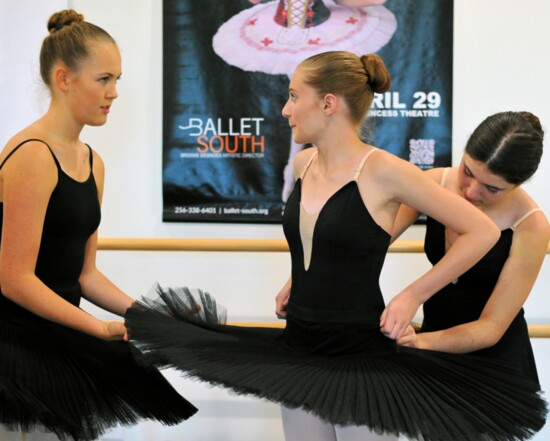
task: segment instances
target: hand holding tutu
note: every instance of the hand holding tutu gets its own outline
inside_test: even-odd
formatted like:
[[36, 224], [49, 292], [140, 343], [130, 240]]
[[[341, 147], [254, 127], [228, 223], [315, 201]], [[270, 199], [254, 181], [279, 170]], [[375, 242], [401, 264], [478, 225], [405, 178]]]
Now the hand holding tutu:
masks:
[[395, 340], [401, 338], [411, 322], [414, 315], [422, 303], [409, 292], [404, 291], [396, 296], [388, 303], [381, 316], [380, 323], [381, 331], [390, 338]]
[[418, 344], [416, 330], [412, 325], [408, 325], [401, 337], [396, 340], [397, 344], [401, 346], [404, 346], [416, 348], [420, 348]]
[[284, 286], [276, 297], [275, 302], [276, 300], [276, 316], [280, 319], [286, 319], [286, 309], [289, 301], [290, 295], [291, 283], [290, 279]]
[[101, 338], [108, 341], [114, 341], [119, 340], [128, 341], [128, 335], [127, 330], [123, 322], [119, 321], [104, 321], [103, 323], [104, 337]]

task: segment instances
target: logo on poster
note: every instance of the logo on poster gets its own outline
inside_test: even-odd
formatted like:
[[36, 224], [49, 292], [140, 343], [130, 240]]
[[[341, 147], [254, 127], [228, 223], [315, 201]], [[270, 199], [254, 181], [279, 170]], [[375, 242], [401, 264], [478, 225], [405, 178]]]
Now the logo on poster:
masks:
[[179, 130], [189, 131], [188, 135], [196, 138], [197, 142], [196, 150], [200, 155], [200, 157], [263, 157], [265, 150], [265, 137], [261, 133], [261, 124], [265, 118], [244, 117], [239, 119], [230, 118], [225, 122], [220, 118], [215, 119], [209, 118], [205, 120], [198, 118], [190, 118], [186, 126], [178, 125]]

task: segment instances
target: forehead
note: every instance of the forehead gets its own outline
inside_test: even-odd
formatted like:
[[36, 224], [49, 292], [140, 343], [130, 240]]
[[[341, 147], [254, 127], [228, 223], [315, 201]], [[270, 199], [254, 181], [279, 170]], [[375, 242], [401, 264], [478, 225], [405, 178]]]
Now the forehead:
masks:
[[108, 72], [116, 76], [120, 75], [121, 69], [121, 58], [119, 50], [117, 46], [110, 42], [92, 42], [88, 44], [88, 57], [82, 61], [82, 68]]
[[319, 97], [317, 90], [313, 87], [306, 83], [306, 75], [302, 68], [298, 68], [294, 73], [291, 78], [289, 86], [289, 89], [298, 92], [302, 94], [312, 95], [316, 97]]
[[303, 81], [303, 73], [299, 67], [298, 69], [296, 69], [292, 76], [290, 80], [289, 88], [291, 88], [295, 89], [302, 85]]
[[463, 160], [464, 165], [467, 167], [477, 180], [483, 182], [484, 184], [501, 188], [506, 188], [512, 185], [508, 182], [502, 177], [496, 174], [492, 173], [484, 162], [476, 160], [466, 153], [464, 153]]

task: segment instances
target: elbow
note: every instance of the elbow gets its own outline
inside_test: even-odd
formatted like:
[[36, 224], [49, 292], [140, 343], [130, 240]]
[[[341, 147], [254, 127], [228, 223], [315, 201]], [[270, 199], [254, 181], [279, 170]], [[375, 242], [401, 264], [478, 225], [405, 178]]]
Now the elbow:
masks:
[[0, 287], [2, 295], [11, 301], [15, 301], [17, 295], [19, 283], [18, 283], [16, 278], [12, 277], [6, 277], [0, 276]]
[[83, 290], [83, 291], [87, 291], [88, 286], [93, 286], [94, 284], [94, 277], [96, 273], [95, 267], [91, 269], [87, 268], [86, 268], [82, 271], [79, 278], [79, 282]]
[[483, 342], [483, 347], [479, 349], [489, 348], [495, 345], [499, 342], [502, 337], [502, 333], [495, 332], [493, 333], [487, 333]]
[[492, 248], [496, 243], [499, 239], [501, 235], [501, 231], [499, 229], [497, 225], [490, 221], [480, 230], [480, 235], [482, 240], [478, 245], [485, 244], [488, 250]]
[[0, 288], [3, 296], [12, 301], [17, 303], [17, 299], [21, 297], [28, 289], [29, 284], [32, 283], [32, 278], [35, 278], [34, 272], [30, 273], [26, 271], [21, 271], [9, 265], [0, 265]]
[[478, 348], [479, 350], [492, 347], [498, 343], [501, 339], [505, 332], [507, 328], [500, 325], [492, 321], [480, 319], [480, 321], [485, 322], [484, 331], [482, 334], [483, 336], [480, 347]]

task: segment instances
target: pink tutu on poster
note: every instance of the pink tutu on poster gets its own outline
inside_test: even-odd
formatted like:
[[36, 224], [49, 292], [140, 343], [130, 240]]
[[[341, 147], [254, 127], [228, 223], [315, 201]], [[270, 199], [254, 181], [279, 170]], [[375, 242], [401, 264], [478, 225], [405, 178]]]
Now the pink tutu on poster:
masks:
[[345, 50], [361, 55], [378, 51], [391, 39], [397, 27], [395, 16], [381, 4], [383, 0], [280, 0], [255, 5], [238, 13], [223, 24], [213, 38], [213, 50], [229, 64], [247, 71], [291, 75], [297, 66], [303, 59], [318, 53], [336, 50]]

